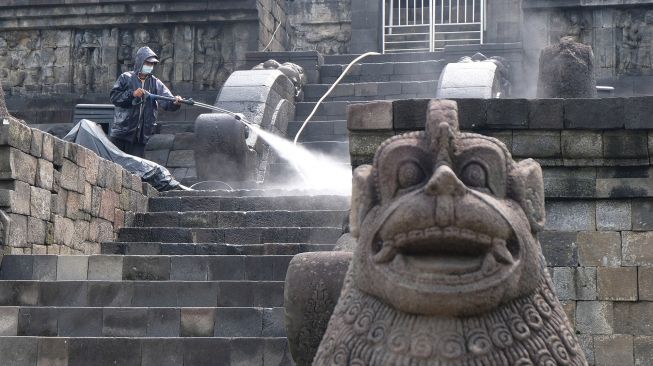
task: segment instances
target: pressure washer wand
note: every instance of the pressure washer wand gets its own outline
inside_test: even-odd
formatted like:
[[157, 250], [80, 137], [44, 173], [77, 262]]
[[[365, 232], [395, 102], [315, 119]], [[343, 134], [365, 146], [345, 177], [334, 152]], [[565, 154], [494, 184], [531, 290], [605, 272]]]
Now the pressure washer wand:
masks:
[[[185, 104], [199, 107], [222, 113], [228, 114], [232, 116], [236, 119], [243, 122], [248, 125], [251, 125], [252, 123], [246, 120], [241, 114], [232, 112], [228, 110], [217, 107], [207, 104], [195, 101], [191, 98], [181, 100], [178, 102]], [[144, 96], [158, 100], [163, 100], [172, 102], [176, 102], [178, 100], [176, 98], [149, 93], [149, 92], [144, 90]]]

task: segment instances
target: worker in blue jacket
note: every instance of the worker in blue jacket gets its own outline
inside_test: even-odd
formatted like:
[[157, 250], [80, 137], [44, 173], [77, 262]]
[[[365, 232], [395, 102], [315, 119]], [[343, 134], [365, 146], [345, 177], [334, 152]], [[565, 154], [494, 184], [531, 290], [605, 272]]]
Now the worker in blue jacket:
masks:
[[159, 101], [147, 97], [145, 91], [152, 94], [173, 97], [168, 88], [157, 78], [152, 74], [154, 67], [159, 61], [158, 56], [148, 47], [142, 47], [137, 51], [133, 71], [125, 72], [119, 76], [110, 93], [111, 102], [116, 106], [114, 116], [114, 120], [111, 126], [110, 139], [118, 148], [129, 154], [142, 157], [144, 153], [146, 143], [154, 132], [156, 124], [159, 104], [167, 111], [177, 111], [180, 107], [182, 98], [178, 96], [174, 97], [177, 101]]

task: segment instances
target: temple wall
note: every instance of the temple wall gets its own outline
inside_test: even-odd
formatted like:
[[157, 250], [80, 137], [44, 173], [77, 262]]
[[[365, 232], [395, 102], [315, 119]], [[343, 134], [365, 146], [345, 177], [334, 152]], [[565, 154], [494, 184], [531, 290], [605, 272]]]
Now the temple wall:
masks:
[[[653, 97], [598, 99], [529, 99], [458, 100], [461, 129], [493, 136], [504, 142], [516, 160], [532, 157], [542, 165], [545, 185], [547, 224], [539, 239], [559, 296], [574, 326], [591, 365], [645, 365], [650, 364], [653, 342], [653, 196]], [[368, 113], [349, 113], [350, 149], [353, 166], [370, 163], [380, 142], [393, 135], [424, 128], [427, 100], [422, 100], [423, 108], [416, 108], [414, 101], [379, 102], [350, 108], [366, 108]], [[363, 119], [351, 119], [353, 115], [366, 115]]]
[[523, 26], [531, 31], [523, 31], [526, 66], [535, 71], [535, 75], [528, 73], [536, 79], [537, 63], [541, 49], [548, 45], [558, 41], [561, 36], [572, 36], [581, 42], [592, 46], [595, 57], [595, 72], [599, 85], [608, 85], [615, 86], [617, 95], [644, 95], [653, 93], [653, 2], [647, 0], [632, 2], [627, 5], [594, 1], [569, 1], [563, 6], [552, 1], [543, 1], [523, 0]]
[[114, 240], [119, 229], [132, 223], [135, 212], [147, 212], [148, 196], [157, 195], [156, 190], [116, 164], [99, 157], [93, 152], [79, 145], [61, 140], [51, 135], [16, 122], [0, 125], [0, 254], [99, 254], [100, 243]]
[[[286, 0], [190, 0], [186, 1], [120, 0], [105, 4], [94, 1], [77, 1], [73, 4], [44, 0], [35, 6], [15, 1], [3, 1], [0, 5], [0, 79], [7, 95], [8, 108], [16, 115], [34, 124], [71, 122], [73, 106], [78, 103], [108, 103], [109, 90], [120, 73], [133, 69], [134, 55], [138, 48], [147, 45], [160, 55], [161, 61], [155, 73], [174, 93], [213, 103], [219, 89], [230, 73], [244, 66], [246, 52], [261, 50], [269, 43], [272, 51], [285, 50], [288, 42], [285, 9]], [[276, 29], [275, 39], [270, 41]]]
[[291, 25], [289, 33], [290, 37], [290, 51], [317, 51], [324, 55], [337, 54], [345, 54], [350, 52], [350, 42], [352, 38], [352, 0], [296, 0], [288, 2], [288, 18]]

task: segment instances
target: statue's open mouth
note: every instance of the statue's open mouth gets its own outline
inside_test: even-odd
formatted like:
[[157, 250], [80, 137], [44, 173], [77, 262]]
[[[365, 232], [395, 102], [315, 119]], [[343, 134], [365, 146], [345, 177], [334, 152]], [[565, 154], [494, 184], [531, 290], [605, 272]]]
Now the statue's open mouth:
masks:
[[405, 281], [414, 281], [418, 283], [454, 286], [459, 286], [507, 275], [519, 260], [520, 246], [513, 233], [508, 237], [495, 237], [468, 229], [450, 226], [448, 227], [433, 227], [394, 234], [390, 239], [377, 237], [373, 245], [373, 260], [378, 265], [385, 265], [390, 272], [401, 277]]

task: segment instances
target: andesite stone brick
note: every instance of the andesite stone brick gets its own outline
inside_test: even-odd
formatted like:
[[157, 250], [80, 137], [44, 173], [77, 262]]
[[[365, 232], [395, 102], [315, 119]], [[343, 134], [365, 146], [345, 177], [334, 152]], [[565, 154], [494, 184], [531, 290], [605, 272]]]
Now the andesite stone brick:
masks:
[[42, 150], [41, 157], [45, 160], [51, 162], [53, 161], [54, 147], [54, 136], [48, 133], [45, 133], [41, 136], [43, 137], [42, 146]]
[[614, 302], [614, 333], [621, 334], [646, 335], [653, 335], [653, 302], [643, 301], [638, 302]]
[[637, 301], [638, 296], [637, 275], [637, 268], [633, 267], [622, 267], [616, 268], [600, 267], [596, 269], [597, 273], [597, 283], [599, 300], [622, 301]]
[[653, 232], [636, 232], [624, 231], [622, 234], [622, 264], [626, 266], [648, 266], [653, 265], [653, 239]]
[[32, 186], [30, 189], [30, 215], [40, 219], [46, 220], [50, 219], [51, 206], [51, 202], [50, 191], [36, 187]]
[[589, 201], [550, 201], [546, 203], [546, 229], [554, 231], [591, 231], [596, 229], [596, 207], [595, 202]]
[[30, 185], [24, 182], [20, 181], [15, 181], [14, 183], [15, 187], [13, 191], [6, 191], [6, 195], [9, 197], [10, 211], [14, 213], [25, 215], [30, 215], [31, 195], [31, 189]]
[[593, 159], [602, 158], [603, 154], [603, 142], [602, 133], [597, 131], [588, 131], [584, 130], [580, 131], [572, 130], [563, 130], [561, 133], [561, 145], [562, 155], [564, 158], [577, 159]]
[[646, 267], [642, 266], [637, 268], [638, 274], [638, 296], [640, 301], [653, 301], [653, 267]]
[[578, 301], [576, 305], [576, 330], [583, 334], [612, 334], [614, 321], [613, 303], [608, 301]]
[[27, 247], [27, 229], [28, 231], [27, 222], [27, 216], [15, 214], [11, 213], [13, 214], [9, 214], [10, 223], [8, 237], [8, 242], [4, 245], [15, 248], [23, 248]]
[[632, 201], [632, 229], [639, 231], [648, 231], [653, 230], [653, 199], [638, 198]]
[[35, 183], [38, 187], [48, 190], [52, 190], [54, 177], [53, 175], [54, 169], [52, 163], [44, 159], [39, 159], [37, 165], [37, 171]]
[[601, 232], [591, 231], [584, 231], [578, 233], [577, 239], [579, 263], [582, 266], [592, 266], [615, 267], [621, 266], [622, 256], [621, 234], [618, 232], [605, 231]]
[[347, 117], [347, 128], [352, 131], [359, 130], [367, 131], [372, 130], [393, 130], [393, 102], [389, 101], [379, 101], [371, 103], [355, 104], [349, 105], [347, 108], [348, 119]]
[[16, 179], [34, 186], [37, 167], [37, 158], [33, 157], [22, 151], [11, 147], [0, 147], [0, 179]]
[[633, 336], [624, 334], [616, 334], [614, 335], [598, 335], [594, 337], [595, 361], [595, 366], [613, 366], [617, 365], [622, 366], [634, 366], [633, 345]]
[[512, 135], [512, 154], [516, 157], [526, 158], [530, 157], [535, 158], [557, 158], [561, 157], [561, 146], [560, 131], [523, 131], [515, 130]]
[[[644, 366], [650, 364], [653, 359], [653, 336], [634, 336], [634, 357], [635, 365], [640, 366]], [[653, 112], [651, 115], [653, 116]]]
[[648, 149], [648, 139], [647, 134], [639, 131], [633, 131], [618, 130], [614, 131], [605, 131], [603, 135], [604, 157], [616, 159], [625, 158], [649, 158]]
[[45, 221], [29, 215], [28, 219], [28, 223], [27, 242], [30, 244], [44, 245], [46, 242], [47, 225]]
[[553, 266], [568, 266], [572, 267], [578, 265], [577, 246], [577, 233], [575, 232], [544, 231], [539, 233], [538, 237], [541, 245], [543, 254], [545, 257], [548, 265]]
[[43, 135], [44, 133], [37, 129], [31, 129], [32, 136], [31, 137], [30, 155], [40, 158], [42, 155], [43, 139]]
[[563, 129], [564, 125], [563, 116], [564, 107], [563, 106], [563, 99], [536, 99], [532, 100], [529, 100], [529, 129]]
[[30, 153], [32, 134], [31, 129], [27, 125], [13, 121], [6, 125], [0, 125], [0, 146], [11, 146], [20, 150], [26, 153]]

